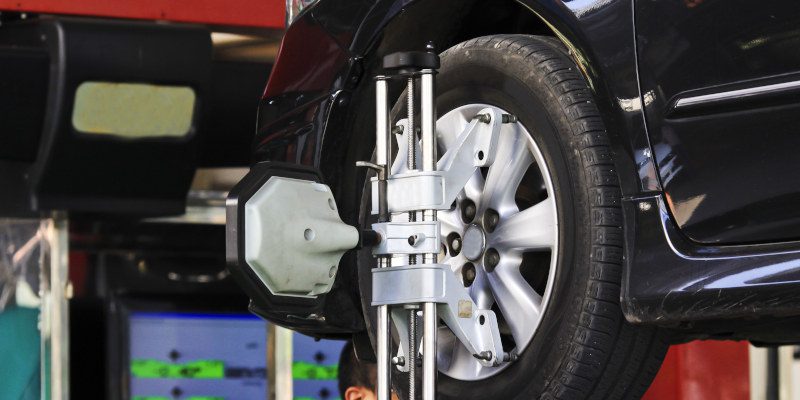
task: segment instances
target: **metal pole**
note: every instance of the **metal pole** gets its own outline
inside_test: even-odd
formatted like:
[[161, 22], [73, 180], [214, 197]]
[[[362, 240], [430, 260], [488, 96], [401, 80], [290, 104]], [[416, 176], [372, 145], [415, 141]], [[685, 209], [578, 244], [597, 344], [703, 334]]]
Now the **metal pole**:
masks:
[[[69, 317], [68, 300], [71, 296], [68, 278], [68, 253], [67, 220], [66, 215], [60, 212], [54, 212], [50, 219], [43, 220], [41, 225], [48, 248], [47, 256], [40, 268], [48, 270], [49, 274], [44, 275], [48, 281], [44, 284], [45, 292], [43, 298], [43, 319], [42, 324], [47, 326], [46, 332], [42, 336], [43, 341], [49, 339], [50, 347], [50, 373], [49, 398], [55, 400], [68, 400], [70, 396], [69, 383]], [[45, 350], [42, 354], [43, 358], [47, 354]]]
[[[379, 173], [379, 198], [380, 206], [379, 219], [383, 222], [390, 220], [386, 203], [386, 180], [391, 171], [390, 161], [391, 157], [391, 145], [389, 123], [388, 86], [387, 77], [379, 76], [376, 80], [376, 164], [383, 167], [383, 171]], [[388, 305], [380, 305], [377, 312], [377, 400], [391, 400], [391, 381], [390, 360], [389, 356], [391, 351], [389, 310]], [[378, 268], [386, 268], [391, 266], [391, 257], [379, 257], [378, 262]]]
[[423, 400], [435, 400], [436, 392], [436, 386], [437, 368], [436, 361], [438, 324], [437, 307], [436, 303], [425, 303], [423, 313], [423, 375]]
[[267, 362], [269, 397], [270, 400], [291, 400], [293, 397], [293, 379], [292, 374], [293, 352], [293, 335], [292, 331], [270, 323], [267, 330], [268, 331]]
[[388, 95], [388, 84], [387, 77], [379, 75], [376, 79], [376, 164], [385, 166], [390, 168], [391, 151], [389, 135], [390, 129]]
[[430, 70], [423, 70], [421, 74], [421, 94], [420, 98], [421, 108], [421, 122], [422, 154], [423, 171], [435, 171], [437, 164], [436, 147], [437, 149], [435, 126], [436, 117], [435, 102], [435, 92], [434, 71]]
[[[436, 170], [438, 160], [436, 153], [437, 148], [435, 126], [436, 119], [435, 100], [435, 91], [434, 70], [423, 70], [421, 74], [421, 126], [422, 148], [422, 169], [427, 172]], [[423, 391], [423, 400], [434, 400], [436, 395], [436, 384], [437, 368], [436, 361], [438, 325], [437, 304], [424, 302], [423, 313]], [[435, 210], [423, 210], [423, 221], [437, 221], [437, 216]], [[435, 263], [437, 259], [437, 254], [423, 254], [423, 263]]]

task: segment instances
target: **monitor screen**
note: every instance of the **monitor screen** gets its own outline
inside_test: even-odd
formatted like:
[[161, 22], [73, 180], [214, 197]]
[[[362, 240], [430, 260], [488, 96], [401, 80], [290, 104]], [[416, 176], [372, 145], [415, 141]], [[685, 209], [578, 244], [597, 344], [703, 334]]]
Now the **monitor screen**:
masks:
[[264, 399], [267, 393], [266, 366], [266, 322], [249, 314], [165, 313], [133, 312], [129, 320], [129, 354], [130, 398], [134, 400], [169, 400], [174, 399], [215, 400]]

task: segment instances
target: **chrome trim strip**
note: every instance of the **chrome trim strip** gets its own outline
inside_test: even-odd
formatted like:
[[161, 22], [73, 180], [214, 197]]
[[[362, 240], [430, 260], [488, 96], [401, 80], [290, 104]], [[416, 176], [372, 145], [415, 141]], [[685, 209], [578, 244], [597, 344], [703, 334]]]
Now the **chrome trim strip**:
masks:
[[800, 80], [768, 85], [717, 93], [684, 98], [678, 99], [675, 104], [674, 109], [678, 110], [700, 105], [705, 105], [732, 100], [757, 96], [794, 89], [800, 89]]

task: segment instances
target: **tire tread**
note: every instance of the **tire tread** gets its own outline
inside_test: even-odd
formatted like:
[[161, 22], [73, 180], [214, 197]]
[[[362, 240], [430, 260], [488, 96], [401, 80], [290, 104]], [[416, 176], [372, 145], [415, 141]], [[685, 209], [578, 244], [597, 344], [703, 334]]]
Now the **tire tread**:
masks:
[[560, 106], [572, 130], [574, 147], [579, 150], [588, 188], [592, 238], [589, 277], [576, 329], [565, 358], [557, 373], [549, 380], [540, 399], [635, 399], [641, 397], [656, 374], [668, 346], [664, 333], [658, 329], [632, 326], [625, 321], [620, 309], [619, 302], [624, 243], [620, 188], [607, 131], [589, 86], [580, 74], [567, 49], [556, 38], [524, 35], [493, 35], [466, 41], [459, 45], [460, 50], [491, 47], [521, 56], [549, 87], [554, 98]]

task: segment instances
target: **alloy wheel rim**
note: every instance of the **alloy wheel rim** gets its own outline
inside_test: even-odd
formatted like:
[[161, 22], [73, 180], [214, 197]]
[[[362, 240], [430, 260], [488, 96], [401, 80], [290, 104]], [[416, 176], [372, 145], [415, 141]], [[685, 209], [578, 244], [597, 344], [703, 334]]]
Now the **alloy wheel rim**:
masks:
[[[443, 247], [439, 262], [448, 264], [457, 275], [461, 276], [478, 308], [493, 309], [498, 316], [505, 350], [520, 354], [529, 346], [549, 302], [558, 259], [558, 231], [556, 203], [552, 179], [541, 151], [525, 127], [519, 121], [502, 124], [493, 164], [486, 170], [478, 170], [462, 190], [451, 211], [438, 211], [438, 218], [441, 222]], [[511, 363], [505, 363], [497, 367], [486, 367], [480, 364], [455, 337], [448, 327], [441, 325], [439, 329], [437, 362], [440, 372], [458, 380], [473, 381], [488, 378], [507, 368]], [[437, 137], [440, 154], [445, 154], [476, 114], [486, 108], [492, 108], [502, 113], [509, 114], [498, 107], [484, 104], [469, 104], [454, 109], [437, 120]], [[458, 237], [461, 248], [457, 251], [451, 246], [454, 237]], [[480, 240], [483, 248], [478, 252], [473, 246]], [[529, 197], [520, 201], [520, 189]], [[475, 211], [464, 212], [463, 207], [473, 207]], [[402, 168], [403, 162], [396, 162], [394, 166]], [[397, 158], [404, 159], [404, 155], [399, 153]], [[472, 220], [464, 220], [474, 214]]]

